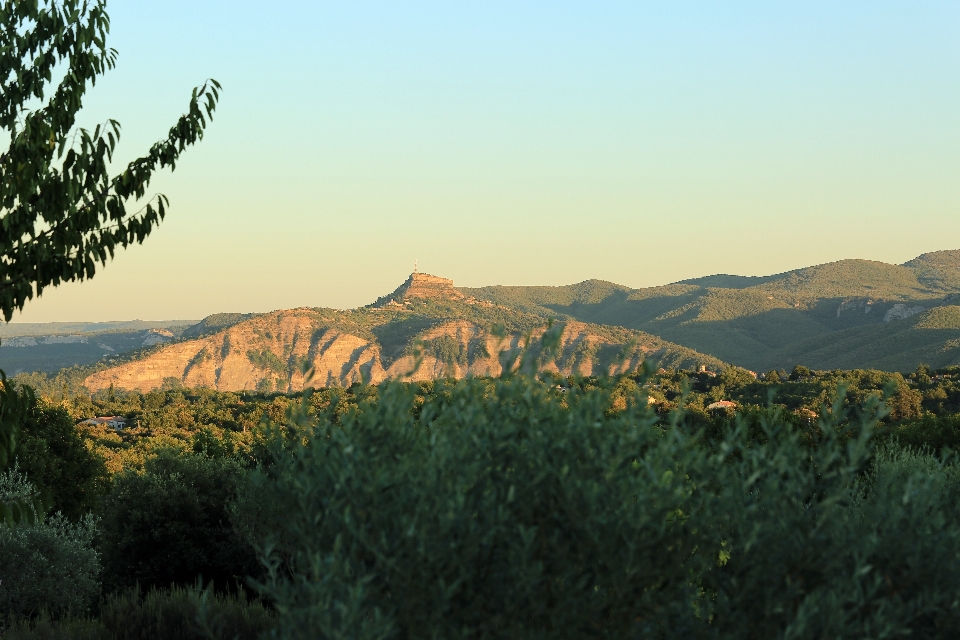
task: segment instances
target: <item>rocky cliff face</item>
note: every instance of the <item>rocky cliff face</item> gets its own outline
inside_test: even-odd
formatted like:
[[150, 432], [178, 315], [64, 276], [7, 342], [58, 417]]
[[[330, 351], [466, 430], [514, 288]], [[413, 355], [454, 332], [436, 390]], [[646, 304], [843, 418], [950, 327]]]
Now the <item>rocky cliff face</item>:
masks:
[[[111, 387], [149, 392], [171, 380], [190, 387], [207, 387], [225, 391], [250, 390], [295, 392], [307, 386], [345, 386], [365, 380], [374, 383], [389, 379], [419, 380], [477, 375], [500, 375], [506, 357], [519, 352], [527, 341], [536, 345], [546, 329], [542, 319], [531, 319], [487, 303], [479, 310], [475, 301], [454, 290], [450, 280], [415, 273], [399, 289], [370, 308], [345, 311], [300, 308], [259, 315], [211, 335], [164, 346], [147, 357], [92, 374], [85, 383], [93, 391]], [[542, 369], [565, 374], [595, 375], [636, 369], [646, 357], [663, 366], [724, 366], [720, 361], [640, 332], [570, 321], [559, 325], [559, 348], [542, 362]], [[513, 326], [514, 330], [493, 331], [493, 323], [482, 321], [479, 311]], [[308, 382], [303, 372], [312, 370], [312, 380]], [[525, 321], [530, 328], [519, 331]]]

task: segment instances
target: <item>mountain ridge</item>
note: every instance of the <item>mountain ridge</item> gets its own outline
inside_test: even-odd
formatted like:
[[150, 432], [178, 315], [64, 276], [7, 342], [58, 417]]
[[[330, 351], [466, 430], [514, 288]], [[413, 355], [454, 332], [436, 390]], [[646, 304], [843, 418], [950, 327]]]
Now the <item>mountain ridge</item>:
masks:
[[[960, 299], [960, 250], [928, 252], [901, 265], [858, 259], [842, 260], [765, 276], [752, 277], [723, 274], [689, 279], [661, 286], [635, 289], [593, 279], [562, 287], [497, 287], [461, 288], [462, 293], [499, 304], [512, 305], [529, 313], [621, 326], [640, 330], [750, 369], [790, 368], [797, 363], [827, 369], [852, 362], [845, 352], [846, 334], [836, 334], [832, 351], [827, 344], [811, 354], [790, 349], [801, 341], [826, 336], [848, 329], [905, 319], [931, 308], [947, 305]], [[898, 358], [874, 357], [854, 362], [858, 367], [893, 366], [901, 371], [916, 367], [928, 341], [918, 337], [916, 354], [892, 344], [880, 348], [900, 352]]]
[[[147, 356], [93, 373], [84, 382], [91, 392], [111, 387], [147, 391], [169, 384], [215, 388], [224, 391], [250, 390], [296, 392], [306, 386], [346, 386], [359, 382], [379, 382], [389, 379], [427, 380], [442, 377], [460, 378], [478, 375], [500, 375], [506, 362], [500, 356], [519, 353], [528, 343], [535, 346], [548, 329], [548, 318], [468, 296], [455, 289], [452, 280], [416, 273], [392, 293], [367, 306], [351, 310], [301, 308], [254, 315], [195, 338], [163, 346]], [[557, 353], [544, 355], [541, 370], [563, 374], [595, 375], [634, 371], [647, 359], [666, 367], [709, 367], [718, 371], [728, 365], [720, 360], [642, 332], [567, 319], [554, 325], [559, 342]], [[312, 369], [312, 381], [304, 374]]]
[[[415, 271], [392, 292], [363, 307], [350, 310], [307, 308], [259, 314], [214, 314], [179, 332], [175, 344], [135, 355], [132, 362], [115, 359], [119, 366], [145, 369], [133, 377], [101, 372], [89, 381], [100, 389], [108, 378], [116, 385], [151, 386], [168, 377], [186, 384], [207, 366], [188, 362], [201, 352], [199, 347], [176, 366], [159, 365], [158, 355], [192, 340], [209, 340], [242, 325], [249, 335], [233, 337], [246, 344], [240, 352], [252, 367], [239, 377], [208, 371], [205, 378], [244, 388], [269, 383], [290, 386], [291, 354], [311, 358], [315, 356], [292, 345], [313, 338], [288, 331], [291, 343], [268, 345], [250, 339], [254, 327], [262, 334], [281, 332], [282, 314], [312, 313], [313, 330], [338, 331], [338, 345], [357, 340], [349, 354], [333, 357], [337, 365], [324, 364], [325, 380], [333, 384], [350, 384], [365, 377], [375, 380], [398, 376], [425, 339], [424, 375], [479, 375], [493, 371], [478, 354], [493, 347], [494, 327], [509, 336], [507, 348], [554, 320], [563, 325], [564, 340], [590, 343], [580, 351], [593, 353], [590, 367], [572, 366], [569, 353], [557, 372], [608, 372], [611, 345], [644, 344], [659, 363], [674, 366], [706, 365], [717, 368], [732, 364], [756, 371], [788, 369], [799, 363], [818, 369], [849, 368], [880, 368], [908, 371], [921, 362], [938, 366], [960, 364], [960, 353], [953, 347], [960, 338], [960, 327], [951, 324], [960, 300], [960, 251], [927, 252], [900, 265], [857, 259], [836, 261], [765, 276], [718, 274], [638, 289], [596, 279], [563, 286], [525, 286], [455, 287], [453, 280]], [[144, 373], [154, 365], [167, 373]]]

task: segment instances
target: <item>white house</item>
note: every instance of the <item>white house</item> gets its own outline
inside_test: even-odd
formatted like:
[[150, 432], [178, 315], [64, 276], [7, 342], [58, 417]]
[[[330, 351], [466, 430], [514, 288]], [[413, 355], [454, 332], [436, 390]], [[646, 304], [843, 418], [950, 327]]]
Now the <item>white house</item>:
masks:
[[104, 425], [115, 430], [119, 430], [125, 428], [126, 424], [126, 418], [119, 416], [104, 416], [102, 417], [96, 417], [81, 422], [80, 424], [95, 426], [98, 425]]

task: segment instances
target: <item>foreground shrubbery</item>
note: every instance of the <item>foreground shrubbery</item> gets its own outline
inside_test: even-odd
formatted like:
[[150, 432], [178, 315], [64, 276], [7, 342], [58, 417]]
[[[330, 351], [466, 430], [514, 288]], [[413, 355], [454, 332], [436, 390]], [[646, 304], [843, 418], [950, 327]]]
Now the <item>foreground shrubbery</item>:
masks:
[[[104, 599], [85, 598], [97, 618], [87, 618], [74, 604], [7, 609], [34, 618], [13, 623], [8, 638], [252, 637], [269, 627], [281, 638], [548, 637], [754, 638], [887, 637], [960, 637], [960, 519], [953, 506], [960, 497], [960, 467], [949, 452], [903, 448], [887, 433], [876, 450], [872, 431], [886, 410], [874, 394], [860, 411], [848, 416], [842, 397], [817, 422], [772, 408], [741, 412], [740, 418], [703, 423], [654, 413], [641, 386], [614, 381], [565, 386], [519, 376], [422, 385], [391, 383], [338, 396], [335, 391], [304, 400], [300, 408], [275, 413], [258, 445], [259, 468], [252, 472], [226, 451], [201, 448], [204, 453], [164, 451], [114, 478], [112, 490], [100, 506]], [[229, 588], [233, 579], [251, 579], [277, 616], [256, 601], [167, 586], [193, 584], [199, 574]], [[37, 529], [17, 528], [10, 535], [39, 540]], [[919, 435], [920, 422], [898, 433]], [[952, 437], [952, 425], [943, 424], [944, 444]], [[138, 597], [135, 585], [155, 588]]]
[[[0, 610], [8, 615], [31, 616], [43, 610], [55, 616], [86, 612], [99, 596], [99, 584], [100, 560], [93, 544], [96, 528], [95, 518], [89, 514], [76, 523], [70, 523], [60, 512], [48, 517], [36, 513], [37, 522], [30, 524], [25, 522], [11, 528], [0, 522]], [[0, 500], [33, 499], [37, 491], [16, 467], [0, 474]]]
[[811, 447], [794, 428], [772, 416], [762, 419], [762, 439], [736, 428], [708, 448], [681, 425], [657, 425], [641, 396], [612, 413], [606, 391], [560, 393], [544, 384], [520, 377], [496, 382], [473, 380], [452, 384], [421, 407], [409, 386], [384, 385], [378, 398], [338, 417], [336, 426], [323, 415], [275, 442], [273, 466], [262, 470], [246, 503], [263, 514], [278, 513], [260, 542], [272, 572], [263, 589], [279, 610], [281, 638], [347, 637], [887, 637], [908, 633], [923, 637], [956, 637], [960, 632], [960, 526], [953, 506], [958, 487], [956, 468], [928, 456], [891, 450], [873, 458], [869, 438], [880, 407], [874, 402], [856, 422], [844, 424], [839, 403]]
[[147, 460], [143, 470], [131, 469], [118, 475], [101, 508], [103, 534], [99, 543], [104, 559], [104, 586], [108, 592], [139, 586], [143, 588], [190, 584], [200, 577], [205, 581], [213, 580], [219, 588], [229, 588], [246, 576], [259, 576], [261, 572], [255, 551], [234, 532], [228, 516], [228, 506], [246, 472], [236, 460], [229, 458], [213, 458], [198, 454], [164, 450]]
[[242, 593], [234, 596], [218, 595], [209, 590], [175, 587], [162, 590], [151, 589], [142, 595], [134, 588], [109, 596], [101, 606], [99, 619], [72, 617], [57, 620], [44, 615], [32, 621], [21, 620], [14, 623], [3, 635], [8, 640], [205, 640], [221, 638], [225, 640], [253, 640], [275, 625], [275, 613], [260, 603], [247, 600]]

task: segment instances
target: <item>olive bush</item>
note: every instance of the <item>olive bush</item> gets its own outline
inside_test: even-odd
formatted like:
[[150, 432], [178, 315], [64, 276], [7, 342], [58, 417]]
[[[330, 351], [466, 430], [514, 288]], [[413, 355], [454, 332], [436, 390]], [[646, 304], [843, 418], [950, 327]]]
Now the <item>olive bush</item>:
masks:
[[[0, 526], [0, 616], [30, 616], [43, 609], [54, 617], [86, 611], [99, 596], [99, 582], [100, 560], [93, 544], [97, 529], [95, 517], [88, 515], [73, 524], [58, 513], [46, 518], [37, 517], [32, 525], [24, 522], [12, 527]], [[31, 500], [37, 492], [17, 469], [13, 468], [0, 475], [0, 499]]]
[[[290, 453], [278, 449], [273, 485], [265, 473], [260, 479], [269, 503], [283, 505], [276, 535], [263, 545], [273, 576], [263, 589], [278, 605], [285, 635], [292, 637], [387, 637], [399, 630], [410, 637], [523, 634], [580, 634], [595, 629], [642, 629], [646, 619], [673, 619], [679, 626], [689, 622], [684, 605], [696, 596], [696, 585], [689, 580], [689, 559], [717, 543], [687, 525], [682, 513], [693, 508], [694, 495], [682, 473], [676, 473], [677, 456], [689, 462], [706, 455], [678, 434], [667, 447], [658, 446], [653, 414], [631, 410], [606, 419], [607, 399], [596, 393], [564, 398], [546, 386], [518, 377], [514, 382], [488, 386], [478, 380], [456, 385], [413, 417], [414, 394], [402, 384], [382, 387], [378, 403], [340, 417], [342, 428], [320, 421], [306, 444]], [[649, 454], [640, 462], [636, 453], [646, 450]], [[270, 546], [285, 540], [284, 549]]]
[[426, 400], [410, 385], [389, 382], [349, 411], [339, 411], [335, 402], [318, 415], [292, 413], [274, 432], [271, 463], [254, 474], [235, 511], [266, 520], [246, 529], [258, 545], [270, 573], [259, 587], [279, 610], [278, 638], [628, 637], [683, 638], [957, 637], [960, 627], [960, 527], [953, 506], [960, 476], [951, 461], [889, 447], [874, 456], [871, 429], [887, 409], [874, 397], [858, 415], [846, 416], [841, 402], [825, 412], [813, 443], [773, 409], [760, 419], [761, 438], [746, 433], [759, 427], [736, 424], [707, 447], [675, 412], [668, 423], [658, 423], [640, 389], [613, 411], [610, 387], [563, 390], [523, 375], [504, 379], [439, 383]]
[[709, 601], [710, 623], [699, 633], [705, 637], [740, 638], [821, 638], [958, 637], [960, 630], [960, 523], [952, 506], [960, 489], [960, 468], [925, 453], [889, 447], [874, 455], [869, 433], [880, 407], [873, 405], [862, 418], [859, 436], [849, 440], [837, 424], [821, 421], [824, 437], [811, 449], [790, 424], [765, 423], [766, 443], [738, 444], [739, 433], [732, 433], [723, 444], [725, 463], [702, 477], [715, 483], [714, 509], [704, 509], [697, 525], [708, 527], [724, 539], [724, 563], [697, 577]]

